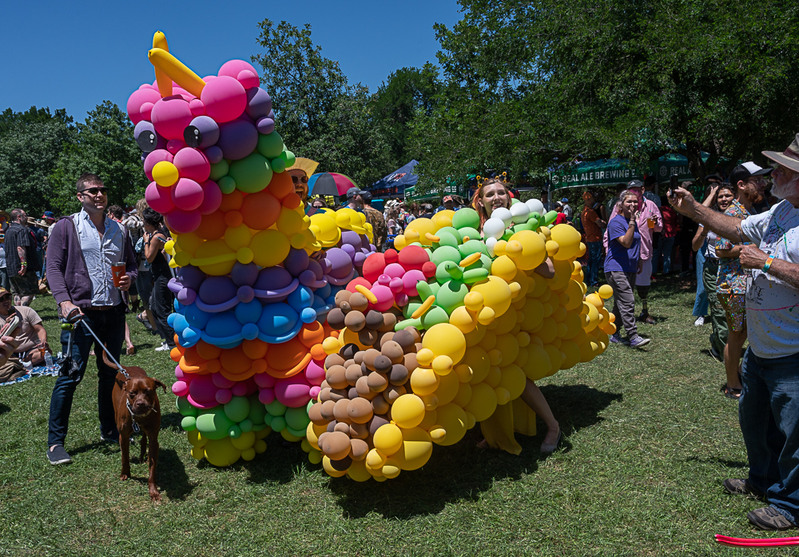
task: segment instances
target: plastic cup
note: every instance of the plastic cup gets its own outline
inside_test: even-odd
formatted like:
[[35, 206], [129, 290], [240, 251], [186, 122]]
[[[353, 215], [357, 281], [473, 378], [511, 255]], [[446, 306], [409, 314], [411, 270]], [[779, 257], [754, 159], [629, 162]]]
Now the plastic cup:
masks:
[[654, 229], [655, 225], [655, 219], [650, 217], [650, 218], [647, 219], [648, 228], [650, 229]]
[[120, 279], [126, 274], [125, 271], [126, 268], [125, 263], [118, 263], [111, 266], [112, 275], [114, 287], [119, 288], [120, 286]]

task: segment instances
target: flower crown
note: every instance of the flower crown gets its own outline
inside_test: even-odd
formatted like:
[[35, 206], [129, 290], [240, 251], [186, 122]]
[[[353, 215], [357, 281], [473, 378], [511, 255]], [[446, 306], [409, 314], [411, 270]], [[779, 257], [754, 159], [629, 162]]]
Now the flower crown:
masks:
[[502, 173], [494, 176], [489, 177], [485, 177], [478, 175], [476, 176], [476, 180], [478, 188], [482, 186], [485, 181], [490, 179], [495, 180], [501, 181], [505, 185], [509, 184], [508, 179], [507, 171], [503, 171]]

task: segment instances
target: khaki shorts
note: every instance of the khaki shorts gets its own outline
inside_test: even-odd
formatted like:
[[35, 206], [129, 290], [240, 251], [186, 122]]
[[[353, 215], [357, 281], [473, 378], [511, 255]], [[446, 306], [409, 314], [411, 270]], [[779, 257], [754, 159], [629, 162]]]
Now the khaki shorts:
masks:
[[745, 294], [725, 294], [719, 293], [718, 298], [725, 311], [728, 325], [728, 328], [734, 332], [741, 332], [745, 330], [746, 326], [746, 317]]

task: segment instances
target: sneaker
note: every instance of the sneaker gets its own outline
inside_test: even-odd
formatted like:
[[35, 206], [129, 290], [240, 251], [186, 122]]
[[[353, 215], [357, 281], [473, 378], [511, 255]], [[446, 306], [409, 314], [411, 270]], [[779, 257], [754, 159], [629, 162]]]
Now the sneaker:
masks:
[[67, 452], [62, 445], [56, 445], [49, 449], [46, 453], [49, 461], [51, 465], [67, 464], [73, 462], [70, 456]]
[[739, 479], [733, 478], [724, 480], [723, 485], [725, 489], [729, 494], [736, 495], [746, 495], [761, 500], [765, 500], [764, 494], [757, 490], [745, 479]]
[[155, 348], [155, 351], [167, 351], [172, 350], [166, 342], [162, 342], [161, 346]]
[[111, 435], [101, 434], [101, 441], [107, 443], [118, 444], [119, 440], [118, 434], [113, 436]]
[[629, 346], [636, 348], [644, 346], [650, 342], [650, 338], [645, 338], [641, 336], [636, 334], [635, 336], [631, 337], [629, 342]]
[[698, 326], [696, 327], [702, 326], [705, 324], [705, 320], [704, 316], [701, 316], [697, 317], [694, 323], [694, 326]]
[[748, 513], [747, 517], [754, 526], [763, 530], [785, 530], [797, 527], [773, 506], [769, 506], [754, 510]]
[[628, 345], [629, 341], [625, 339], [623, 339], [618, 333], [614, 333], [609, 339], [611, 343], [621, 344]]

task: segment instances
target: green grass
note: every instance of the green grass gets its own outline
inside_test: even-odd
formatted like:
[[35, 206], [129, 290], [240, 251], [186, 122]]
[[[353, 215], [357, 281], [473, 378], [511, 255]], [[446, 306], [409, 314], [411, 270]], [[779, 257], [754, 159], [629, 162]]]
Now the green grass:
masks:
[[[275, 435], [268, 438], [268, 450], [253, 461], [219, 469], [193, 459], [171, 395], [161, 395], [164, 409], [159, 476], [163, 502], [153, 505], [146, 494], [146, 464], [132, 464], [133, 480], [121, 483], [119, 449], [99, 442], [94, 363], [76, 393], [66, 448], [75, 460], [68, 466], [50, 467], [45, 457], [49, 400], [55, 378], [41, 377], [0, 390], [0, 554], [17, 555], [484, 555], [639, 555], [744, 553], [715, 544], [713, 533], [744, 537], [765, 536], [749, 527], [744, 514], [761, 503], [724, 494], [721, 483], [724, 478], [746, 476], [746, 457], [737, 422], [737, 404], [718, 393], [725, 371], [704, 352], [710, 327], [693, 327], [693, 290], [676, 282], [658, 283], [650, 295], [651, 312], [660, 318], [658, 324], [638, 329], [654, 341], [642, 351], [615, 345], [595, 361], [562, 371], [540, 384], [565, 432], [565, 449], [544, 460], [539, 457], [540, 438], [519, 438], [524, 450], [519, 457], [475, 448], [476, 431], [454, 447], [435, 447], [431, 461], [422, 469], [383, 483], [328, 478], [319, 467], [309, 464], [298, 445], [284, 446]], [[152, 351], [159, 344], [129, 315], [138, 353], [122, 362], [142, 367], [171, 385], [174, 365], [166, 354]], [[33, 304], [46, 322], [52, 343], [58, 330], [53, 299], [45, 296]]]

